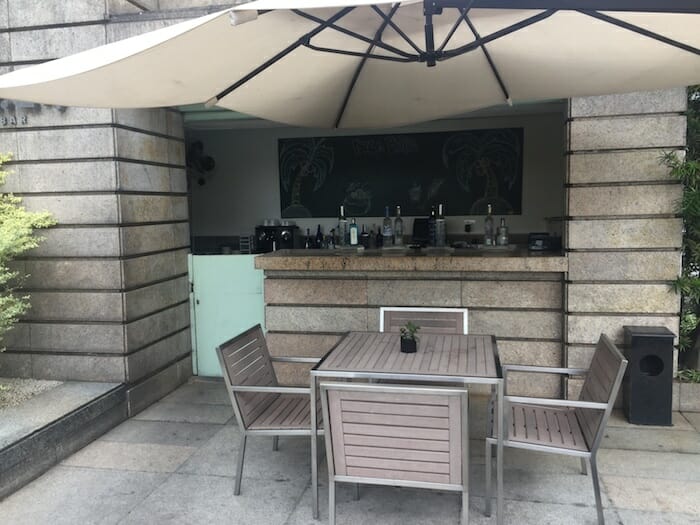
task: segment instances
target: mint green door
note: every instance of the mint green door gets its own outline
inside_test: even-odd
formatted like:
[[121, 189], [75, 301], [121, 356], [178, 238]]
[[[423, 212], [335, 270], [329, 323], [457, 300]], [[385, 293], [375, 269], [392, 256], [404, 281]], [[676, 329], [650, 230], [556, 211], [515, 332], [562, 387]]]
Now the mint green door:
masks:
[[190, 301], [192, 326], [193, 364], [194, 374], [202, 376], [222, 376], [215, 349], [219, 344], [258, 323], [264, 326], [263, 271], [254, 269], [254, 255], [189, 255], [189, 272], [191, 287]]

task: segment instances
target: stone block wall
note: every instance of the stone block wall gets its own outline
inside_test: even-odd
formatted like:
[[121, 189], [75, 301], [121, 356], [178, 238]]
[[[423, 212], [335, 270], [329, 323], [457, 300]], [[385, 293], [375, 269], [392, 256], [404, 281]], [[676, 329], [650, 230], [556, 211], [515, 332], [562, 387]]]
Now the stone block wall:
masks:
[[[661, 325], [678, 334], [680, 298], [670, 290], [669, 284], [679, 273], [681, 261], [682, 221], [676, 215], [677, 203], [682, 193], [682, 185], [669, 177], [668, 169], [660, 163], [662, 153], [682, 150], [686, 143], [686, 94], [684, 88], [672, 90], [571, 99], [569, 108], [568, 131], [568, 216], [566, 245], [569, 267], [566, 289], [566, 365], [574, 367], [587, 367], [599, 334], [604, 331], [618, 343], [622, 343], [624, 325]], [[569, 390], [573, 396], [578, 385], [574, 382]]]
[[[495, 334], [502, 362], [546, 366], [560, 366], [563, 342], [563, 273], [537, 272], [393, 272], [271, 271], [267, 270], [265, 284], [266, 324], [269, 348], [273, 355], [315, 357], [323, 356], [346, 331], [379, 330], [379, 307], [384, 306], [462, 307], [469, 308], [468, 332]], [[552, 396], [559, 393], [560, 385], [557, 376], [540, 376], [537, 382], [530, 382], [527, 377], [513, 373], [509, 393]], [[277, 364], [280, 382], [291, 384], [308, 384], [308, 366]]]
[[[12, 174], [5, 189], [22, 196], [27, 209], [51, 211], [59, 225], [44, 232], [45, 242], [16, 265], [30, 274], [25, 286], [32, 298], [32, 310], [4, 342], [8, 350], [0, 355], [0, 375], [51, 379], [126, 382], [130, 412], [135, 413], [182, 383], [191, 373], [187, 265], [189, 246], [189, 224], [183, 119], [175, 109], [121, 110], [53, 107], [10, 103], [3, 105], [4, 116], [16, 118], [16, 125], [0, 126], [0, 151], [13, 153]], [[151, 29], [133, 22], [110, 18], [107, 3], [84, 0], [39, 2], [0, 0], [0, 44], [0, 67], [3, 71], [65, 55]], [[175, 13], [152, 22], [160, 26], [180, 21]]]

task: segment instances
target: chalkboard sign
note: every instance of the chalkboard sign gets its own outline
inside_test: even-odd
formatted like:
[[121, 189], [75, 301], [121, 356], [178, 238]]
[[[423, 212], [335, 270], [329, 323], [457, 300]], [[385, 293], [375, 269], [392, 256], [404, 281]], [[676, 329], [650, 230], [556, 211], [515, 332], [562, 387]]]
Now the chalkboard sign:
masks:
[[282, 218], [337, 217], [339, 204], [344, 204], [347, 217], [383, 216], [385, 206], [401, 206], [404, 215], [427, 216], [432, 204], [445, 203], [445, 212], [450, 215], [485, 215], [488, 203], [492, 204], [494, 214], [522, 214], [522, 198], [523, 128], [510, 128], [426, 133], [280, 139], [278, 143], [281, 208]]

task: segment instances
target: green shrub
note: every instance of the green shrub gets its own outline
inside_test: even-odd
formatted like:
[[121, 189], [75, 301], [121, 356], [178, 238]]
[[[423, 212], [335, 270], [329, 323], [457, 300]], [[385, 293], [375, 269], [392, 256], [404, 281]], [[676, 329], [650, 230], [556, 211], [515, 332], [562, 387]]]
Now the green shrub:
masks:
[[[30, 307], [29, 296], [18, 292], [26, 276], [11, 268], [11, 262], [16, 258], [39, 244], [41, 238], [35, 234], [34, 229], [50, 227], [55, 222], [49, 213], [43, 213], [29, 212], [21, 206], [21, 198], [17, 197], [10, 193], [2, 192], [0, 196], [0, 342], [21, 316], [27, 312]], [[9, 172], [2, 167], [12, 156], [5, 154], [0, 154], [0, 186], [4, 184]], [[0, 351], [4, 350], [4, 346], [0, 345]]]

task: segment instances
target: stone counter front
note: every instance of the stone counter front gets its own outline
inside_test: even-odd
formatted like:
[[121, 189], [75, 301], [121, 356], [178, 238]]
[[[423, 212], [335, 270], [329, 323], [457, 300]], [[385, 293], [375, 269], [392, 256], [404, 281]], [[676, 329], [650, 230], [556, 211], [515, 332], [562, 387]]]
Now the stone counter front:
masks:
[[[256, 256], [256, 267], [265, 270], [265, 304], [269, 346], [272, 354], [286, 356], [323, 356], [347, 331], [378, 330], [380, 306], [460, 307], [469, 309], [469, 333], [494, 334], [497, 339], [502, 362], [548, 366], [562, 366], [564, 321], [563, 310], [564, 278], [567, 267], [567, 257], [517, 252], [403, 256], [380, 255], [376, 252], [359, 255], [337, 251], [288, 250]], [[560, 392], [557, 377], [540, 377], [536, 382], [515, 375], [508, 391], [538, 395], [551, 395]], [[277, 367], [281, 382], [307, 384], [308, 378], [305, 367], [283, 364]]]

